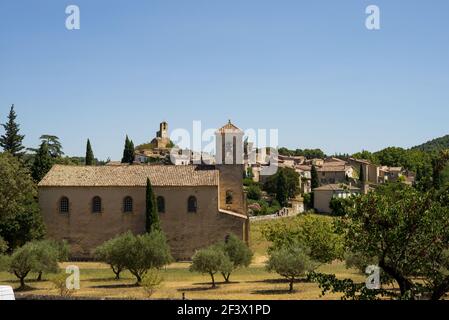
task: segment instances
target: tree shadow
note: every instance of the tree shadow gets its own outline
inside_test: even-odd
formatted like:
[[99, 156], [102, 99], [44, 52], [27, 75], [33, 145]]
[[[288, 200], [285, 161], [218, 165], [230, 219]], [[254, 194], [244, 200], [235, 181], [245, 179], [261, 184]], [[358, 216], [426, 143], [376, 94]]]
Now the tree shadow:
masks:
[[136, 288], [141, 287], [137, 284], [133, 283], [134, 284], [119, 284], [105, 285], [91, 286], [91, 288], [98, 289], [121, 289], [132, 288]]
[[[226, 285], [239, 284], [242, 282], [234, 281], [236, 282], [232, 281], [228, 282], [223, 281], [219, 282], [216, 281], [215, 283], [217, 286], [220, 285]], [[207, 285], [211, 286], [211, 282], [203, 282], [199, 283], [193, 283], [193, 285], [200, 285], [204, 286]]]
[[256, 290], [251, 292], [251, 294], [268, 295], [273, 295], [288, 294], [292, 294], [296, 292], [294, 289], [292, 292], [287, 289], [272, 289], [270, 290]]
[[19, 287], [13, 290], [16, 291], [14, 292], [21, 293], [28, 292], [37, 290], [36, 288], [29, 286], [25, 284], [25, 286], [21, 288]]
[[[258, 283], [275, 284], [288, 284], [289, 282], [289, 280], [281, 278], [277, 279], [269, 279], [259, 280], [249, 281], [246, 283]], [[298, 279], [293, 282], [295, 283], [313, 283], [305, 278], [301, 278], [303, 279]]]
[[177, 289], [178, 292], [193, 292], [210, 291], [215, 290], [219, 288], [219, 286], [217, 286], [214, 288], [210, 286], [206, 287], [197, 287], [185, 288]]
[[125, 280], [130, 280], [132, 279], [123, 278], [117, 279], [114, 277], [109, 277], [107, 278], [100, 278], [86, 279], [90, 282], [117, 282]]

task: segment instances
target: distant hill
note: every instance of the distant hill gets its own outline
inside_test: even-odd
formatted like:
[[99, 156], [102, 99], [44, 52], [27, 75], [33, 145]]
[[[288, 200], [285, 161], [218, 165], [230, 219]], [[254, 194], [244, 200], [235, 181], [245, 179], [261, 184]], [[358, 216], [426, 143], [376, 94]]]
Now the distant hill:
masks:
[[419, 150], [427, 152], [439, 151], [445, 149], [449, 149], [449, 135], [445, 135], [445, 136], [437, 138], [417, 146], [412, 147], [411, 149], [414, 150]]

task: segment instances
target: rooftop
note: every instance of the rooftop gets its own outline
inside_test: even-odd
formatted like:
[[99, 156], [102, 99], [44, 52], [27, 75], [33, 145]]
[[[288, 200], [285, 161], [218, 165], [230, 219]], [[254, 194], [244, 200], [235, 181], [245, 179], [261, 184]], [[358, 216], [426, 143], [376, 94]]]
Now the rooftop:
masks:
[[161, 165], [124, 165], [102, 166], [77, 166], [55, 165], [41, 181], [38, 185], [40, 187], [51, 187], [55, 186], [62, 187], [87, 186], [91, 187], [128, 186], [145, 186], [147, 178], [149, 178], [153, 186], [218, 186], [219, 173], [214, 166], [189, 165], [183, 166]]
[[317, 191], [342, 191], [346, 190], [355, 191], [360, 191], [360, 188], [344, 184], [327, 184], [329, 185], [324, 185], [314, 189], [312, 190]]

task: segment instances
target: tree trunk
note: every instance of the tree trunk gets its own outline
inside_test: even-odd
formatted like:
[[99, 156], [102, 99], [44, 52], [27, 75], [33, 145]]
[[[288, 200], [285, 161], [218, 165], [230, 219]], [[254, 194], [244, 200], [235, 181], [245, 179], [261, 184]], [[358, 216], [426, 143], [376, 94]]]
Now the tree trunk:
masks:
[[290, 279], [289, 286], [289, 292], [292, 293], [293, 291], [293, 289], [294, 279]]
[[432, 291], [431, 300], [436, 301], [441, 299], [449, 289], [449, 277], [446, 277], [438, 286], [434, 287]]
[[[384, 265], [386, 264], [382, 261], [379, 262], [379, 267], [380, 267], [398, 283], [400, 289], [401, 295], [401, 297], [405, 295], [407, 291], [411, 291], [413, 286], [413, 283], [408, 279], [398, 272], [395, 268]], [[414, 299], [413, 293], [411, 297], [413, 301]]]
[[20, 282], [20, 286], [19, 289], [24, 289], [25, 287], [25, 280], [24, 282], [25, 277], [21, 277], [19, 278]]
[[112, 266], [111, 266], [113, 273], [114, 271], [115, 276], [115, 280], [120, 280], [120, 274], [122, 270], [120, 269], [122, 268], [117, 268], [117, 269]]
[[226, 283], [229, 283], [230, 282], [229, 278], [230, 280], [230, 276], [231, 274], [229, 273], [225, 274], [227, 273], [222, 273], [224, 279]]
[[43, 273], [41, 270], [38, 274], [38, 276], [36, 280], [38, 281], [42, 281], [42, 273]]
[[135, 284], [139, 285], [140, 285], [140, 284], [142, 280], [141, 276], [138, 274], [135, 275], [137, 279], [137, 283]]
[[212, 281], [212, 288], [215, 288], [216, 287], [215, 283], [214, 274], [212, 273], [210, 273]]

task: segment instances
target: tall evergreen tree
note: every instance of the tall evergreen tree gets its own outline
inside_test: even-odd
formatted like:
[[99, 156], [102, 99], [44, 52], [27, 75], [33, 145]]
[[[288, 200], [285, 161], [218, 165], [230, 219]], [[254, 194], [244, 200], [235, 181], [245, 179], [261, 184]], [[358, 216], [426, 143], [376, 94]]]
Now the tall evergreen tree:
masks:
[[146, 230], [149, 234], [152, 230], [160, 230], [159, 215], [158, 215], [156, 198], [152, 188], [152, 186], [149, 178], [147, 178], [146, 193]]
[[363, 166], [364, 165], [360, 165], [360, 168], [359, 179], [361, 183], [364, 183], [365, 181]]
[[23, 155], [23, 151], [24, 147], [22, 143], [24, 136], [19, 134], [20, 127], [16, 120], [17, 116], [14, 110], [14, 105], [12, 105], [8, 117], [8, 121], [2, 125], [5, 131], [5, 134], [0, 136], [0, 145], [5, 151], [10, 153], [14, 156], [19, 156]]
[[289, 196], [288, 188], [287, 179], [284, 172], [281, 170], [279, 173], [277, 180], [276, 195], [276, 199], [282, 207], [283, 207], [287, 206], [288, 202], [288, 194]]
[[126, 136], [124, 148], [123, 155], [121, 162], [123, 163], [127, 163], [132, 164], [134, 161], [134, 145], [133, 141], [128, 138], [128, 136]]
[[34, 161], [31, 170], [32, 176], [35, 181], [38, 182], [46, 175], [51, 168], [53, 164], [53, 160], [50, 154], [47, 142], [43, 141], [40, 146], [34, 158]]
[[311, 173], [311, 188], [313, 189], [318, 188], [320, 184], [319, 182], [318, 173], [315, 166], [313, 165], [312, 164]]
[[86, 151], [85, 164], [89, 166], [91, 166], [95, 164], [94, 156], [91, 145], [89, 138], [87, 141]]

